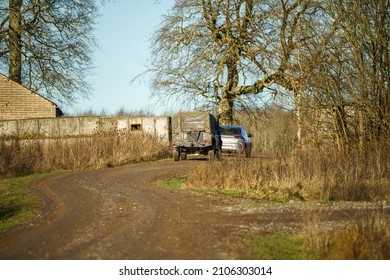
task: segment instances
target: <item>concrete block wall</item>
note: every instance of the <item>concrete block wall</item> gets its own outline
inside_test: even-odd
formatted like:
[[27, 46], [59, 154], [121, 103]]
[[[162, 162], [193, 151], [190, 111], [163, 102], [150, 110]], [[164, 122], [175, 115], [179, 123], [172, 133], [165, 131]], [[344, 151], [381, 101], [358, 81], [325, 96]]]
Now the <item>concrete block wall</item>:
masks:
[[56, 117], [56, 113], [57, 105], [36, 93], [9, 79], [0, 73], [0, 120], [28, 119], [35, 118], [45, 118]]
[[65, 138], [88, 137], [96, 135], [111, 135], [115, 134], [120, 135], [124, 133], [131, 132], [135, 133], [141, 131], [151, 134], [163, 140], [169, 141], [170, 137], [170, 117], [149, 117], [141, 118], [119, 117], [62, 117], [60, 118], [35, 119], [19, 120], [14, 120], [0, 121], [0, 139], [52, 139]]

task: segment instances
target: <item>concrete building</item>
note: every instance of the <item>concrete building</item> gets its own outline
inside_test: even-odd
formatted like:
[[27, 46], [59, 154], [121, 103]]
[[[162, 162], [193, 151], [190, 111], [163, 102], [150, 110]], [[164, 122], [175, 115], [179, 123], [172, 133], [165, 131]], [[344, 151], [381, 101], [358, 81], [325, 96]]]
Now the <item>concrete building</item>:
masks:
[[64, 115], [55, 103], [33, 91], [11, 80], [6, 76], [0, 73], [0, 120], [14, 120], [21, 119], [44, 118], [53, 118]]

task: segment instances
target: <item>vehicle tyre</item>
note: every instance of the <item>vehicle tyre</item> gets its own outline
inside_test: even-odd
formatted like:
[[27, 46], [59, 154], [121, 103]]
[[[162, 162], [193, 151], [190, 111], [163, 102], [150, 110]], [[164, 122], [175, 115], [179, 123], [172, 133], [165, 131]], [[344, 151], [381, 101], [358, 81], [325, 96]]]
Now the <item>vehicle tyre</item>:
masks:
[[208, 153], [208, 160], [210, 161], [214, 159], [214, 151], [212, 150], [211, 149]]
[[213, 149], [215, 150], [210, 150], [208, 154], [209, 161], [210, 160], [216, 160], [214, 159], [220, 160], [222, 157], [222, 153], [221, 149]]
[[181, 153], [180, 156], [181, 160], [186, 160], [187, 158], [187, 154], [185, 153]]
[[173, 149], [173, 155], [174, 161], [179, 161], [180, 159], [180, 153], [177, 149]]
[[245, 149], [241, 151], [237, 151], [237, 157], [239, 158], [243, 158], [247, 157], [247, 153]]

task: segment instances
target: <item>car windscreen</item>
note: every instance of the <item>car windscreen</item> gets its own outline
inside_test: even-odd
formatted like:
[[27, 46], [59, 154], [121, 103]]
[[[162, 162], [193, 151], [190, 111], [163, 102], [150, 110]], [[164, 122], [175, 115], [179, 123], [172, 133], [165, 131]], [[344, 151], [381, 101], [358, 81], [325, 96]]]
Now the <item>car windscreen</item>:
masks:
[[240, 130], [239, 128], [232, 128], [228, 127], [225, 127], [221, 128], [221, 135], [241, 135]]

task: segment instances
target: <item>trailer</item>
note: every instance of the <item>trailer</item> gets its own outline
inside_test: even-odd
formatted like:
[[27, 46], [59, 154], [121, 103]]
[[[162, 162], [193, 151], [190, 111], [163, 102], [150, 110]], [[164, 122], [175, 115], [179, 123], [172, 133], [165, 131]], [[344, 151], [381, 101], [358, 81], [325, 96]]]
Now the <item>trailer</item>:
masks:
[[212, 114], [204, 112], [181, 112], [172, 118], [172, 133], [173, 159], [176, 161], [187, 159], [187, 155], [191, 154], [206, 155], [211, 159], [215, 158], [219, 159], [221, 156], [221, 147], [222, 145], [219, 126], [219, 118], [214, 117]]

